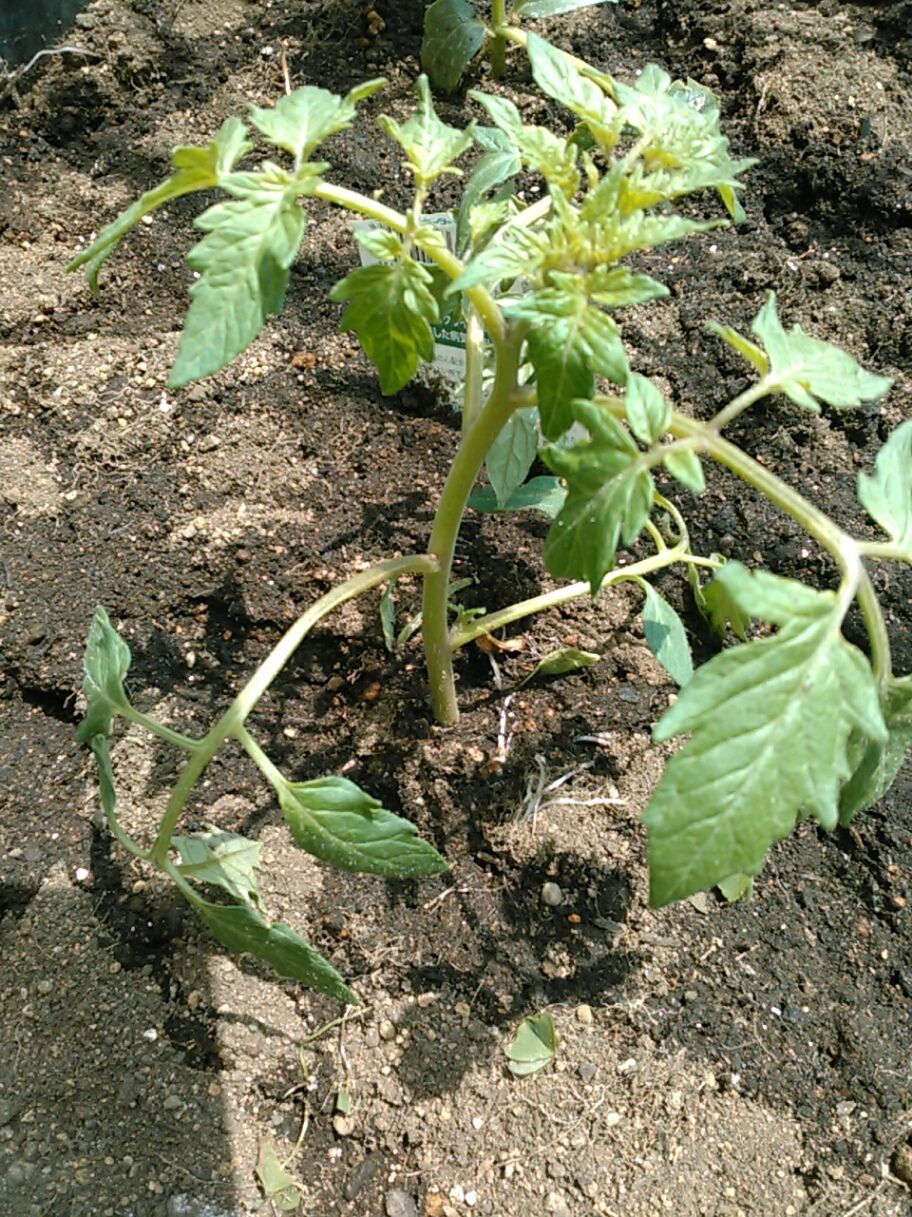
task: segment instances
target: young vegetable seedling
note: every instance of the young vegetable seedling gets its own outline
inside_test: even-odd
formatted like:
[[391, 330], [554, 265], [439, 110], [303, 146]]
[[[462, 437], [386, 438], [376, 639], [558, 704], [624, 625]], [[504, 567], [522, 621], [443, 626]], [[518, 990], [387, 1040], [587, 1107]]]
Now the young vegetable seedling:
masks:
[[[170, 382], [174, 389], [222, 369], [256, 337], [269, 315], [281, 307], [313, 198], [376, 222], [356, 235], [375, 262], [350, 273], [331, 293], [344, 306], [341, 327], [354, 332], [378, 371], [383, 394], [398, 393], [433, 354], [432, 328], [447, 309], [466, 317], [467, 343], [461, 438], [437, 505], [426, 552], [384, 560], [333, 588], [294, 623], [214, 726], [200, 738], [188, 738], [136, 711], [123, 690], [130, 654], [101, 609], [92, 626], [86, 657], [87, 716], [78, 733], [95, 751], [110, 830], [127, 849], [168, 873], [223, 944], [262, 956], [282, 972], [349, 1001], [354, 997], [328, 963], [288, 928], [268, 922], [257, 895], [257, 844], [223, 832], [174, 836], [193, 787], [226, 739], [238, 741], [273, 787], [296, 843], [334, 866], [388, 876], [433, 874], [447, 864], [410, 826], [342, 777], [295, 783], [280, 772], [245, 726], [247, 718], [313, 626], [346, 601], [409, 574], [424, 582], [421, 627], [431, 703], [438, 723], [453, 724], [458, 716], [453, 659], [464, 645], [507, 624], [626, 579], [645, 587], [646, 637], [683, 689], [655, 729], [656, 740], [690, 737], [671, 759], [647, 809], [651, 901], [659, 906], [719, 883], [731, 894], [748, 888], [770, 845], [808, 815], [830, 830], [879, 798], [892, 782], [912, 737], [912, 676], [894, 676], [883, 613], [866, 567], [870, 560], [912, 563], [912, 420], [898, 427], [857, 485], [860, 501], [889, 540], [853, 538], [813, 504], [724, 437], [725, 427], [760, 400], [780, 395], [804, 410], [849, 409], [886, 393], [890, 380], [863, 370], [846, 352], [781, 323], [771, 294], [753, 321], [751, 339], [722, 324], [711, 328], [744, 359], [754, 381], [704, 423], [672, 407], [654, 384], [629, 366], [616, 313], [668, 294], [665, 285], [627, 263], [631, 255], [718, 226], [720, 218], [694, 219], [692, 198], [714, 190], [733, 219], [746, 161], [731, 159], [712, 94], [649, 65], [632, 87], [582, 65], [531, 32], [523, 38], [536, 84], [573, 117], [571, 135], [527, 124], [511, 101], [481, 92], [470, 94], [492, 125], [457, 129], [440, 121], [422, 76], [415, 111], [403, 124], [382, 115], [380, 127], [401, 148], [413, 185], [411, 206], [402, 212], [331, 181], [316, 149], [355, 120], [357, 105], [383, 85], [376, 79], [341, 97], [310, 85], [284, 96], [271, 110], [251, 106], [249, 122], [284, 160], [237, 168], [251, 148], [245, 123], [230, 117], [209, 145], [176, 149], [171, 176], [116, 219], [71, 265], [85, 267], [91, 282], [125, 233], [146, 213], [187, 192], [219, 188], [229, 195], [196, 219], [204, 235], [187, 258], [197, 277]], [[657, 490], [653, 472], [662, 468], [694, 495], [702, 492], [704, 459], [716, 462], [799, 523], [833, 559], [840, 579], [833, 592], [692, 552], [682, 512]], [[489, 613], [451, 615], [452, 563], [459, 527], [484, 464], [491, 489], [475, 502], [498, 511], [537, 504], [553, 518], [544, 548], [544, 562], [561, 587]], [[189, 755], [151, 847], [143, 847], [118, 825], [108, 742], [115, 715], [140, 723]], [[714, 626], [741, 638], [693, 674], [683, 626], [669, 604], [642, 581], [672, 564], [683, 564], [698, 605]], [[423, 215], [432, 188], [475, 143], [482, 151], [464, 189], [455, 254]], [[857, 603], [868, 635], [868, 655], [845, 639], [841, 625]], [[543, 182], [541, 198], [524, 206], [512, 184], [521, 173]], [[218, 885], [235, 900], [230, 906], [204, 900], [191, 881]], [[641, 539], [645, 555], [619, 566], [616, 551]], [[553, 476], [525, 481], [537, 454]], [[383, 611], [385, 635], [393, 639], [388, 598]], [[776, 628], [750, 637], [752, 619]]]

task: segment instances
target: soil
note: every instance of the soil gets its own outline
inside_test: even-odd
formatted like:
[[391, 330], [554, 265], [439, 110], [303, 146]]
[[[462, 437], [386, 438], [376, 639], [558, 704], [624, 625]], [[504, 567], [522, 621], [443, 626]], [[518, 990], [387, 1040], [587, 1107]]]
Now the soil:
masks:
[[[415, 822], [453, 864], [448, 878], [393, 884], [333, 873], [292, 848], [268, 790], [230, 747], [212, 765], [187, 815], [189, 829], [215, 822], [263, 841], [269, 908], [306, 934], [356, 987], [366, 1005], [340, 1022], [338, 1005], [219, 952], [172, 893], [100, 831], [92, 763], [75, 742], [82, 643], [96, 603], [104, 603], [135, 654], [129, 687], [137, 704], [188, 730], [204, 730], [300, 609], [363, 563], [421, 547], [458, 433], [451, 409], [421, 384], [386, 400], [326, 293], [354, 262], [347, 220], [316, 206], [283, 313], [226, 373], [176, 394], [164, 388], [185, 306], [194, 201], [181, 201], [135, 232], [105, 268], [99, 299], [63, 267], [75, 249], [164, 172], [174, 143], [206, 141], [225, 117], [281, 93], [283, 53], [292, 81], [343, 89], [382, 72], [391, 82], [329, 151], [336, 181], [401, 201], [397, 154], [377, 136], [368, 115], [405, 110], [416, 71], [423, 5], [376, 0], [387, 27], [371, 39], [360, 4], [343, 0], [94, 0], [66, 39], [85, 53], [44, 57], [0, 97], [0, 528], [0, 717], [0, 1214], [4, 1217], [233, 1217], [270, 1209], [253, 1175], [260, 1144], [271, 1141], [300, 1187], [302, 1212], [322, 1217], [571, 1215], [707, 1217], [895, 1217], [912, 1212], [912, 958], [909, 879], [912, 838], [909, 773], [849, 831], [826, 836], [808, 825], [773, 851], [752, 904], [727, 906], [713, 893], [658, 913], [647, 908], [641, 811], [663, 763], [648, 731], [675, 691], [642, 642], [637, 593], [621, 589], [514, 629], [524, 648], [496, 662], [478, 650], [458, 660], [462, 721], [446, 731], [431, 724], [416, 644], [388, 656], [370, 598], [326, 620], [255, 714], [253, 726], [285, 773], [304, 778], [343, 772]], [[884, 404], [818, 419], [776, 402], [753, 411], [734, 438], [858, 530], [855, 478], [912, 404], [912, 5], [642, 0], [542, 22], [546, 35], [627, 80], [648, 60], [717, 89], [736, 154], [758, 157], [745, 197], [748, 222], [654, 256], [671, 298], [630, 313], [624, 332], [635, 368], [663, 379], [683, 407], [707, 414], [743, 384], [740, 366], [703, 328], [710, 317], [744, 328], [772, 287], [785, 320], [841, 343], [896, 385]], [[695, 543], [826, 585], [833, 573], [813, 544], [721, 475], [688, 508]], [[469, 516], [458, 555], [468, 603], [495, 607], [547, 587], [537, 519]], [[175, 775], [175, 758], [136, 728], [120, 732], [113, 751], [125, 828], [147, 836]], [[562, 1041], [554, 1064], [526, 1081], [508, 1074], [503, 1050], [524, 1015], [550, 1009]], [[912, 668], [909, 576], [877, 569], [900, 671]], [[571, 642], [603, 656], [592, 669], [508, 693], [540, 654]], [[546, 114], [516, 56], [506, 83], [531, 115]], [[680, 580], [669, 574], [659, 588], [684, 609]], [[414, 588], [399, 586], [398, 613], [414, 612]], [[713, 644], [690, 617], [698, 658]], [[541, 902], [544, 882], [560, 886], [559, 906]], [[444, 117], [462, 118], [465, 102], [443, 100]], [[558, 802], [534, 794], [562, 776]]]

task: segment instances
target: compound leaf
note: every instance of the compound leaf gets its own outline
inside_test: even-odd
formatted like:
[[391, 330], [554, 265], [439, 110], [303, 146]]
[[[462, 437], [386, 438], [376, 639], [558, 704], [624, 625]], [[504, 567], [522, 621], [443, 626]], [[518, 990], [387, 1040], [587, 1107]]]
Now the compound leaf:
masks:
[[220, 184], [234, 198], [208, 208], [194, 224], [208, 234], [192, 248], [186, 261], [201, 276], [190, 289], [191, 302], [180, 341], [177, 358], [167, 383], [174, 388], [218, 371], [250, 344], [260, 331], [268, 315], [281, 310], [291, 266], [305, 231], [305, 216], [296, 199], [303, 190], [302, 181], [273, 166], [263, 172], [230, 174]]
[[679, 686], [684, 686], [693, 675], [693, 662], [685, 629], [680, 617], [666, 599], [644, 580], [641, 584], [645, 594], [643, 613], [644, 634], [649, 648], [662, 666]]
[[517, 489], [522, 485], [536, 457], [539, 446], [539, 430], [536, 412], [530, 409], [514, 411], [488, 450], [485, 465], [488, 477], [497, 499], [498, 506], [503, 508]]
[[172, 837], [171, 844], [179, 853], [182, 863], [179, 868], [181, 875], [220, 887], [238, 900], [248, 903], [259, 901], [258, 884], [255, 872], [260, 865], [261, 844], [237, 834], [221, 830], [211, 825], [205, 833]]
[[440, 873], [448, 869], [448, 864], [434, 848], [417, 836], [417, 830], [411, 822], [393, 814], [349, 780], [338, 776], [298, 783], [282, 783], [277, 788], [281, 809], [296, 842], [311, 854], [344, 871], [379, 875], [388, 878], [425, 876]]
[[558, 1048], [558, 1038], [551, 1014], [547, 1011], [540, 1014], [529, 1016], [520, 1023], [514, 1038], [504, 1051], [509, 1059], [509, 1069], [516, 1076], [527, 1076], [542, 1070], [553, 1058]]
[[472, 6], [464, 0], [436, 0], [426, 9], [421, 54], [421, 66], [436, 87], [448, 92], [456, 89], [469, 64], [481, 48], [485, 39], [485, 27]]
[[460, 170], [451, 168], [452, 164], [473, 142], [472, 128], [459, 130], [442, 122], [434, 109], [427, 75], [421, 75], [416, 84], [419, 100], [418, 107], [405, 123], [401, 124], [389, 116], [382, 115], [379, 120], [382, 129], [403, 148], [418, 186], [426, 186], [445, 172], [460, 174]]
[[92, 622], [85, 647], [83, 690], [87, 705], [85, 717], [75, 733], [78, 742], [87, 742], [97, 735], [109, 735], [112, 719], [130, 705], [122, 683], [131, 663], [130, 649], [113, 627], [104, 608], [99, 606]]
[[858, 481], [858, 498], [869, 514], [905, 553], [912, 562], [912, 418], [895, 429], [876, 456], [874, 474], [860, 473]]
[[752, 331], [762, 342], [770, 362], [769, 375], [775, 379], [775, 387], [800, 407], [819, 412], [818, 399], [835, 408], [848, 408], [884, 396], [893, 382], [888, 378], [867, 372], [848, 354], [832, 344], [808, 335], [797, 325], [786, 333], [777, 315], [775, 295], [772, 291], [752, 324]]
[[249, 953], [266, 962], [281, 976], [299, 981], [308, 986], [348, 1004], [359, 1005], [359, 1001], [330, 963], [289, 927], [281, 923], [269, 923], [248, 904], [219, 905], [205, 901], [197, 893], [185, 890], [185, 894], [213, 936], [234, 954]]
[[330, 294], [331, 300], [348, 302], [340, 322], [340, 330], [355, 331], [365, 353], [378, 369], [382, 393], [395, 394], [410, 381], [422, 360], [431, 361], [434, 355], [434, 337], [430, 326], [440, 320], [439, 309], [431, 288], [432, 276], [426, 268], [413, 259], [404, 259], [391, 266], [378, 264], [357, 269], [335, 286]]
[[550, 572], [557, 577], [588, 580], [595, 596], [605, 575], [613, 566], [618, 543], [630, 544], [640, 532], [651, 510], [653, 499], [653, 480], [630, 435], [607, 411], [591, 401], [573, 402], [572, 414], [588, 431], [590, 437], [568, 448], [549, 444], [542, 457], [552, 471], [566, 480], [568, 488], [566, 503], [550, 529], [545, 547], [545, 561]]
[[812, 591], [798, 583], [729, 563], [717, 576], [744, 612], [782, 626], [776, 635], [738, 646], [719, 654], [695, 674], [653, 730], [659, 742], [686, 732], [692, 737], [669, 762], [644, 816], [649, 833], [650, 899], [657, 907], [713, 886], [735, 874], [756, 875], [771, 844], [789, 833], [802, 815], [812, 815], [823, 827], [832, 828], [838, 823], [840, 789], [851, 775], [850, 740], [855, 733], [881, 744], [888, 738], [869, 661], [841, 635], [841, 612], [835, 594]]
[[250, 120], [270, 142], [292, 154], [298, 162], [307, 160], [318, 145], [332, 134], [349, 127], [356, 114], [357, 103], [381, 88], [387, 82], [382, 78], [375, 78], [358, 86], [347, 94], [344, 98], [316, 86], [303, 86], [284, 96], [271, 108], [250, 107]]
[[100, 232], [93, 244], [71, 260], [66, 269], [71, 272], [85, 265], [87, 278], [93, 291], [98, 291], [97, 277], [102, 264], [115, 249], [124, 235], [147, 215], [171, 200], [192, 192], [217, 187], [225, 175], [229, 174], [238, 160], [254, 146], [246, 139], [246, 128], [239, 119], [232, 117], [224, 122], [213, 140], [203, 147], [179, 146], [172, 151], [171, 161], [175, 172], [153, 189], [145, 193]]

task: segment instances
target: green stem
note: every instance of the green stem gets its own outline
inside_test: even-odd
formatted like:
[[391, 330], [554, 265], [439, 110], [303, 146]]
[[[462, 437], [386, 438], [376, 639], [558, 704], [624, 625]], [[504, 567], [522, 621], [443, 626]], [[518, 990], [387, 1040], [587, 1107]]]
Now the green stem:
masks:
[[[586, 595], [592, 596], [589, 581], [580, 581], [539, 595], [475, 619], [470, 623], [452, 633], [450, 645], [454, 652], [481, 636], [491, 633], [514, 622]], [[599, 592], [612, 585], [627, 580], [636, 579], [678, 562], [695, 560], [682, 548], [670, 548], [666, 547], [650, 557], [624, 567], [615, 568], [605, 576], [599, 588]]]
[[[881, 608], [869, 576], [860, 561], [864, 548], [805, 498], [736, 446], [718, 434], [715, 422], [729, 410], [727, 406], [710, 425], [700, 422], [677, 412], [673, 414], [668, 430], [675, 438], [700, 441], [696, 446], [789, 515], [833, 557], [845, 579], [851, 580], [869, 639], [872, 670], [879, 685], [883, 686], [892, 672], [890, 640]], [[598, 398], [617, 418], [625, 417], [624, 403], [614, 398]], [[740, 403], [748, 394], [744, 394], [734, 400]]]
[[119, 713], [124, 717], [142, 726], [155, 735], [174, 746], [186, 751], [193, 752], [201, 746], [201, 740], [188, 737], [169, 728], [155, 719], [137, 710], [131, 704], [129, 707], [119, 709]]
[[172, 791], [153, 846], [148, 856], [153, 863], [161, 867], [166, 859], [172, 836], [190, 793], [219, 747], [242, 726], [246, 718], [314, 626], [337, 607], [372, 588], [406, 573], [431, 574], [436, 568], [436, 560], [430, 555], [411, 555], [404, 557], [385, 560], [352, 577], [320, 598], [292, 625], [206, 736], [196, 744], [194, 752], [182, 771]]
[[859, 548], [862, 556], [879, 560], [894, 561], [904, 563], [912, 563], [912, 554], [907, 547], [891, 542], [859, 542]]
[[[313, 190], [313, 196], [375, 220], [403, 236], [410, 235], [409, 220], [407, 216], [359, 193], [324, 181]], [[493, 296], [484, 287], [476, 286], [467, 289], [465, 293], [477, 311], [492, 341], [506, 339], [506, 323], [502, 313]], [[448, 250], [435, 244], [424, 245], [420, 240], [416, 243], [430, 259], [444, 271], [451, 280], [458, 278], [465, 268], [464, 262]]]
[[468, 497], [491, 445], [511, 415], [523, 337], [522, 332], [515, 332], [504, 343], [495, 339], [496, 365], [495, 380], [489, 397], [471, 428], [463, 437], [452, 464], [438, 504], [427, 552], [437, 563], [437, 569], [425, 578], [422, 617], [422, 628], [432, 707], [437, 721], [445, 725], [455, 723], [458, 718], [451, 644], [448, 627], [448, 593], [455, 546]]
[[463, 393], [463, 403], [461, 425], [462, 434], [466, 435], [474, 424], [482, 407], [484, 360], [484, 331], [477, 313], [473, 306], [467, 308], [466, 325], [466, 372]]
[[773, 390], [773, 383], [771, 378], [764, 377], [759, 381], [734, 399], [711, 419], [708, 426], [717, 432], [721, 432], [724, 427], [744, 411], [764, 397], [769, 395]]
[[[615, 98], [614, 84], [609, 75], [596, 68], [591, 64], [563, 50], [561, 52], [567, 60], [571, 64], [584, 76], [598, 85], [611, 97]], [[527, 35], [524, 31], [514, 26], [504, 25], [497, 28], [497, 32], [501, 38], [526, 48], [528, 40]]]
[[491, 13], [491, 21], [493, 29], [493, 36], [490, 51], [491, 76], [496, 80], [504, 75], [506, 64], [506, 43], [505, 32], [507, 28], [506, 0], [492, 0]]
[[232, 733], [275, 790], [288, 784], [281, 772], [274, 764], [259, 744], [243, 726], [238, 726]]

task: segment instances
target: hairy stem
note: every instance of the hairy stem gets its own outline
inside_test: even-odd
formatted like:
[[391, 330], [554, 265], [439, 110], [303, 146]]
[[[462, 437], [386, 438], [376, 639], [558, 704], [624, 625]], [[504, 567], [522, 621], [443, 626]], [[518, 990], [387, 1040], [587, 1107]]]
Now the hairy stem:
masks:
[[438, 504], [427, 552], [436, 561], [437, 569], [425, 577], [422, 619], [422, 628], [432, 707], [437, 721], [443, 724], [456, 723], [458, 715], [448, 623], [448, 592], [455, 546], [467, 500], [491, 445], [511, 415], [523, 335], [517, 331], [506, 341], [495, 340], [496, 362], [495, 380], [489, 397], [473, 425], [463, 437], [453, 462]]
[[406, 573], [430, 574], [436, 567], [436, 560], [430, 555], [411, 555], [404, 557], [385, 560], [350, 578], [316, 601], [286, 632], [228, 708], [203, 739], [197, 742], [194, 752], [182, 771], [173, 789], [149, 857], [155, 864], [161, 866], [166, 858], [172, 836], [190, 793], [219, 747], [242, 726], [246, 718], [314, 626], [336, 608], [370, 589]]

